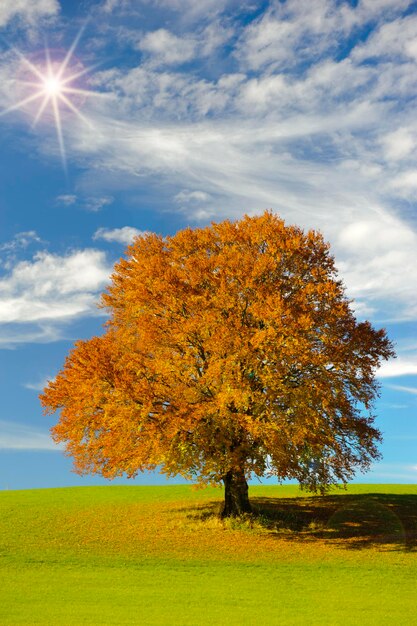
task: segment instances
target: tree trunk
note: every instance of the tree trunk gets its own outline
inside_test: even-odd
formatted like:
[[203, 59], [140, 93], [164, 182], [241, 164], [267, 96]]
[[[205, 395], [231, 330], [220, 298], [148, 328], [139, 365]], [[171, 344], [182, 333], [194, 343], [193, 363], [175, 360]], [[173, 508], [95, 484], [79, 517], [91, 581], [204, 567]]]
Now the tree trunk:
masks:
[[252, 511], [248, 495], [248, 485], [243, 470], [237, 470], [235, 471], [230, 471], [224, 476], [223, 480], [225, 487], [225, 495], [224, 506], [221, 515], [222, 518], [231, 517], [238, 517], [245, 513], [251, 513]]

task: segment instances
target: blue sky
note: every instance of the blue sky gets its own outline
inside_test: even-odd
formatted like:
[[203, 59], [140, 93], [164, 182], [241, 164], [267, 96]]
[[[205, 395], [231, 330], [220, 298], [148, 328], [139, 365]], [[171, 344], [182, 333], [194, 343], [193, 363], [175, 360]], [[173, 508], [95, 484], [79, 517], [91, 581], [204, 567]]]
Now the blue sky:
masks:
[[[417, 120], [417, 3], [401, 0], [294, 0], [265, 2], [253, 0], [2, 0], [0, 4], [0, 297], [0, 490], [100, 483], [100, 479], [73, 475], [70, 462], [48, 437], [54, 418], [44, 418], [37, 397], [45, 382], [59, 371], [74, 340], [101, 333], [104, 318], [95, 305], [109, 278], [113, 266], [134, 234], [147, 230], [170, 235], [179, 229], [273, 209], [289, 223], [320, 230], [330, 243], [357, 317], [387, 329], [399, 356], [378, 371], [383, 391], [377, 405], [377, 424], [384, 434], [383, 460], [358, 480], [369, 482], [415, 482], [417, 478]], [[45, 98], [43, 83], [33, 68], [45, 73], [45, 45], [49, 50], [53, 74], [66, 63], [63, 80], [78, 76], [64, 84], [69, 105], [60, 100], [58, 113], [53, 111], [53, 98]], [[81, 35], [71, 57], [64, 61], [82, 27]], [[137, 482], [156, 482], [162, 478], [144, 475]], [[36, 94], [41, 97], [13, 108]]]

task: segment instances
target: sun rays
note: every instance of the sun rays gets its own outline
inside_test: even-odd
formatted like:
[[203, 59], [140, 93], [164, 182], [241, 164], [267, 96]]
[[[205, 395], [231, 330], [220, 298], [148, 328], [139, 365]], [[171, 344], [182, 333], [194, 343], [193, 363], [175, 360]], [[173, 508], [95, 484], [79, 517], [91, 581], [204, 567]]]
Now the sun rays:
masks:
[[80, 111], [80, 106], [87, 97], [103, 97], [104, 94], [77, 86], [77, 81], [91, 71], [95, 66], [86, 68], [78, 61], [73, 64], [74, 52], [82, 33], [83, 29], [81, 29], [61, 62], [52, 58], [49, 48], [45, 46], [45, 58], [40, 62], [33, 62], [19, 51], [15, 50], [20, 62], [22, 75], [15, 80], [20, 89], [20, 95], [24, 95], [17, 102], [0, 112], [0, 117], [19, 109], [33, 115], [32, 129], [44, 118], [49, 117], [54, 124], [63, 166], [66, 172], [67, 167], [63, 125], [65, 112], [69, 111], [85, 124], [91, 128], [93, 123]]

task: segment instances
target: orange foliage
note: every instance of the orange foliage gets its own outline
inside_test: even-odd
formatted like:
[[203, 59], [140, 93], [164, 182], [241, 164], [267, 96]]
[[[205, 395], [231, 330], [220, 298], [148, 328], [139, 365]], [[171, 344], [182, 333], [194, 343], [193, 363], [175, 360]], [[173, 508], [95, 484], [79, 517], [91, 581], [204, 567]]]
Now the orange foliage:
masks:
[[296, 478], [301, 485], [314, 489], [350, 479], [356, 467], [365, 470], [378, 455], [379, 432], [373, 425], [372, 407], [379, 390], [374, 374], [381, 361], [395, 355], [384, 330], [374, 330], [369, 322], [356, 322], [327, 245], [319, 233], [290, 226], [268, 211], [261, 216], [211, 225], [201, 229], [186, 229], [169, 238], [147, 233], [137, 238], [115, 268], [111, 284], [102, 299], [111, 316], [103, 336], [76, 343], [61, 372], [40, 397], [47, 413], [60, 410], [60, 420], [51, 432], [56, 442], [65, 442], [79, 472], [97, 472], [108, 477], [161, 467], [167, 475], [181, 474], [208, 483], [219, 483], [229, 472], [261, 476], [271, 472], [280, 479]]

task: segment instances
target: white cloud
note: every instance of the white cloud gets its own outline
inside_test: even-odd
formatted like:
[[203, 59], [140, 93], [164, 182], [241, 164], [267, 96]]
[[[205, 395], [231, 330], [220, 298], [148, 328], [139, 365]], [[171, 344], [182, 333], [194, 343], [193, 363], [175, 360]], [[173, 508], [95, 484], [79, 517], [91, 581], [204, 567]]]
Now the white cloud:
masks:
[[397, 18], [409, 7], [411, 0], [359, 0], [355, 8], [351, 7], [346, 8], [342, 6], [342, 10], [344, 14], [344, 20], [346, 27], [351, 29], [368, 25], [374, 26], [380, 23], [389, 22]]
[[367, 219], [358, 219], [340, 230], [335, 248], [337, 263], [348, 289], [348, 295], [360, 302], [366, 302], [367, 307], [374, 311], [383, 308], [385, 319], [413, 319], [417, 310], [417, 295], [414, 283], [410, 278], [417, 272], [415, 252], [417, 248], [417, 233], [406, 223], [380, 209], [375, 215]]
[[93, 238], [95, 240], [102, 239], [109, 242], [116, 242], [128, 245], [132, 243], [133, 239], [138, 236], [145, 234], [146, 231], [142, 231], [137, 229], [133, 227], [125, 226], [126, 227], [112, 229], [100, 228], [94, 233]]
[[0, 5], [0, 27], [5, 26], [13, 19], [17, 17], [32, 26], [42, 18], [55, 15], [59, 12], [59, 4], [57, 0], [1, 0]]
[[397, 359], [386, 362], [383, 363], [377, 373], [378, 378], [392, 378], [409, 375], [417, 375], [417, 356], [413, 359], [400, 356]]
[[201, 221], [202, 222], [206, 221], [215, 215], [214, 203], [212, 195], [200, 190], [192, 190], [184, 189], [175, 195], [174, 199], [179, 206], [181, 211], [188, 216], [192, 216], [193, 220], [197, 222]]
[[392, 21], [381, 25], [375, 32], [371, 34], [364, 44], [357, 46], [352, 55], [355, 60], [362, 61], [367, 59], [399, 57], [404, 59], [409, 58], [417, 61], [417, 20], [415, 14], [410, 16]]
[[198, 41], [200, 55], [204, 56], [208, 56], [218, 49], [233, 37], [234, 33], [232, 29], [224, 26], [220, 21], [212, 22], [205, 27], [202, 31], [198, 33], [197, 41]]
[[409, 0], [389, 0], [375, 1], [363, 0], [354, 8], [348, 3], [338, 3], [331, 0], [316, 0], [310, 3], [307, 15], [305, 0], [292, 0], [285, 2], [271, 1], [269, 8], [255, 21], [249, 24], [244, 31], [234, 53], [244, 68], [255, 70], [267, 67], [275, 69], [282, 68], [289, 69], [303, 62], [310, 64], [318, 61], [324, 53], [334, 54], [343, 39], [350, 35], [353, 29], [371, 22], [389, 20], [401, 13], [409, 5]]
[[165, 29], [162, 28], [152, 32], [149, 32], [142, 36], [137, 46], [142, 51], [150, 54], [154, 62], [158, 64], [172, 65], [179, 64], [189, 61], [194, 57], [197, 45], [195, 40], [187, 37], [179, 37]]
[[94, 314], [98, 290], [109, 280], [110, 268], [107, 266], [104, 253], [93, 249], [88, 249], [61, 256], [40, 252], [35, 255], [32, 261], [19, 261], [8, 275], [0, 280], [0, 323], [21, 323], [63, 320]]
[[359, 220], [350, 224], [340, 232], [339, 239], [340, 246], [352, 251], [362, 252], [365, 248], [377, 252], [379, 256], [385, 252], [394, 248], [401, 249], [405, 249], [409, 248], [414, 249], [417, 244], [417, 236], [410, 227], [391, 216], [385, 215], [381, 212], [378, 219]]
[[400, 128], [383, 137], [381, 140], [385, 158], [389, 161], [396, 161], [405, 159], [411, 155], [415, 151], [417, 143], [417, 135], [415, 132], [411, 132], [409, 128]]
[[4, 112], [8, 107], [13, 105], [15, 101], [16, 85], [16, 78], [18, 71], [18, 63], [15, 54], [9, 50], [4, 52], [0, 56], [0, 106], [1, 110], [0, 119], [3, 119]]
[[[209, 81], [205, 79], [200, 79], [175, 71], [158, 71], [148, 65], [142, 65], [125, 72], [118, 70], [105, 71], [96, 75], [95, 80], [97, 85], [117, 95], [117, 100], [113, 103], [117, 108], [121, 105], [124, 118], [130, 116], [134, 125], [139, 111], [141, 120], [174, 119], [178, 121], [184, 120], [201, 119], [211, 114], [221, 114], [228, 106], [235, 107], [234, 102], [239, 99], [239, 86], [246, 77], [241, 74], [233, 74], [221, 76], [217, 81]], [[100, 138], [96, 137], [95, 142]]]
[[104, 12], [111, 13], [116, 10], [119, 10], [125, 8], [130, 5], [130, 0], [105, 0], [104, 4], [103, 4], [102, 8]]
[[[200, 13], [206, 15], [213, 8], [216, 12], [225, 8], [227, 4], [231, 4], [226, 0], [156, 0], [157, 5], [183, 12], [190, 11], [194, 13]], [[154, 2], [155, 0], [147, 0], [147, 2]], [[244, 1], [239, 4], [244, 5]]]
[[175, 195], [174, 199], [178, 202], [183, 202], [187, 203], [192, 202], [205, 202], [210, 200], [211, 196], [207, 193], [203, 191], [196, 190], [192, 191], [185, 189]]
[[238, 43], [235, 53], [243, 67], [252, 70], [258, 70], [264, 67], [275, 68], [290, 68], [309, 58], [310, 61], [317, 60], [326, 49], [336, 44], [338, 34], [346, 34], [349, 22], [352, 22], [352, 10], [346, 5], [338, 9], [334, 3], [328, 0], [318, 0], [309, 4], [308, 19], [305, 12], [305, 0], [293, 0], [289, 2], [272, 2], [269, 9], [254, 22], [250, 23], [246, 28]]
[[251, 7], [251, 0], [106, 0], [104, 7], [109, 11], [116, 11], [122, 9], [130, 9], [132, 11], [142, 8], [141, 5], [148, 5], [157, 10], [168, 12], [177, 16], [181, 22], [191, 23], [204, 19], [211, 18], [222, 13], [228, 6], [235, 6], [242, 10], [247, 3]]
[[152, 68], [160, 68], [164, 66], [179, 66], [185, 63], [208, 57], [214, 53], [230, 39], [234, 36], [233, 30], [225, 25], [219, 20], [214, 20], [206, 24], [194, 24], [193, 28], [178, 28], [178, 33], [162, 28], [152, 31], [144, 32], [138, 37], [137, 32], [128, 28], [123, 28], [123, 38], [133, 44], [135, 49], [142, 52], [146, 62], [145, 66], [148, 71]]
[[417, 194], [417, 168], [415, 169], [405, 170], [398, 174], [393, 177], [390, 183], [390, 187], [394, 190], [397, 196], [412, 200], [416, 198]]
[[7, 450], [26, 450], [61, 451], [64, 447], [60, 444], [55, 444], [51, 438], [50, 435], [32, 427], [10, 421], [0, 420], [0, 449]]

